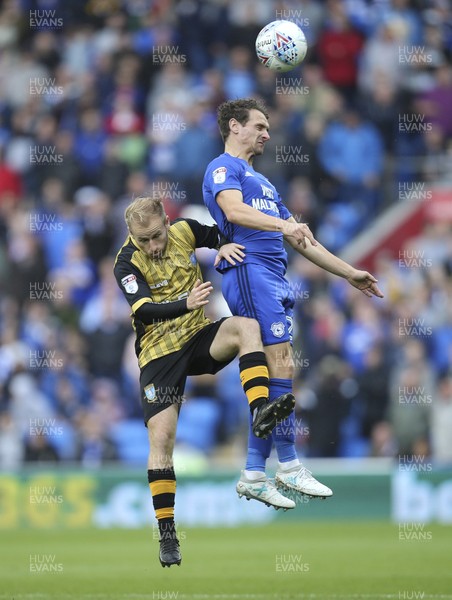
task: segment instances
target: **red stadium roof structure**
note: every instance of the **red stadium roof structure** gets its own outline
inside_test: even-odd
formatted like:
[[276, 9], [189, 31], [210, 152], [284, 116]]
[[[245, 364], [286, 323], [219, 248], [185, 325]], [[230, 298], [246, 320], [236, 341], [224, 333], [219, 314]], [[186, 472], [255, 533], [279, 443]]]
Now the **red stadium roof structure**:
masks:
[[422, 231], [426, 222], [446, 221], [452, 223], [452, 188], [448, 186], [436, 186], [427, 190], [426, 184], [420, 183], [418, 189], [413, 188], [404, 192], [405, 198], [390, 207], [370, 226], [345, 247], [341, 254], [341, 258], [346, 261], [358, 265], [372, 272], [375, 266], [375, 259], [380, 252], [384, 251], [397, 258], [400, 249], [406, 240], [419, 235]]

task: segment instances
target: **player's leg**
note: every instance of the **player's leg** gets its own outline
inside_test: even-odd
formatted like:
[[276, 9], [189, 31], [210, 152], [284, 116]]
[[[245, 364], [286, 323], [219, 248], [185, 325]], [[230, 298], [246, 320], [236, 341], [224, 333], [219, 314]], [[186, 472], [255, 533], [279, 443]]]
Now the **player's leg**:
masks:
[[[241, 382], [250, 406], [250, 433], [253, 437], [252, 452], [256, 453], [256, 462], [253, 461], [253, 470], [247, 474], [244, 470], [236, 488], [240, 497], [244, 496], [248, 499], [256, 499], [268, 505], [285, 509], [294, 508], [295, 504], [292, 500], [285, 498], [265, 476], [265, 460], [269, 455], [271, 448], [271, 437], [265, 440], [261, 432], [269, 432], [289, 414], [293, 413], [294, 399], [292, 394], [283, 393], [270, 404], [266, 403], [269, 396], [269, 385], [268, 372], [264, 350], [261, 339], [259, 324], [253, 319], [238, 317], [232, 317], [223, 322], [210, 348], [210, 354], [218, 361], [227, 360], [232, 356], [239, 355], [239, 365]], [[255, 467], [258, 461], [260, 469]]]
[[[266, 346], [265, 351], [269, 368], [270, 381], [269, 392], [271, 401], [282, 393], [292, 393], [293, 384], [294, 366], [291, 345], [289, 341], [283, 343]], [[294, 423], [294, 411], [283, 421], [280, 422], [272, 433], [273, 440], [277, 451], [279, 462], [293, 466], [298, 463], [298, 460], [295, 448]]]
[[220, 363], [228, 361], [234, 356], [239, 355], [239, 366], [241, 383], [248, 400], [252, 421], [252, 430], [257, 437], [266, 438], [270, 435], [277, 422], [283, 419], [292, 412], [294, 405], [294, 399], [292, 395], [284, 394], [274, 400], [272, 404], [268, 404], [269, 390], [268, 372], [265, 355], [261, 339], [259, 324], [253, 319], [238, 317], [230, 317], [222, 322], [211, 344], [209, 351], [213, 359]]
[[277, 510], [282, 507], [285, 510], [295, 508], [296, 504], [292, 499], [288, 498], [282, 494], [271, 480], [267, 478], [265, 471], [266, 465], [266, 461], [270, 454], [272, 445], [272, 438], [264, 439], [258, 438], [253, 434], [250, 423], [248, 439], [248, 449], [245, 469], [241, 471], [241, 475], [239, 480], [236, 485], [236, 490], [240, 498], [244, 496], [248, 500], [255, 499], [269, 506], [273, 506]]
[[[282, 495], [267, 477], [265, 472], [266, 466], [266, 459], [269, 457], [272, 445], [269, 440], [263, 440], [257, 439], [250, 427], [249, 431], [247, 460], [245, 468], [237, 485], [237, 493], [249, 498], [260, 499], [257, 495], [262, 489], [269, 503], [276, 507], [292, 508], [296, 505], [292, 500]], [[291, 372], [288, 366], [289, 361], [281, 361], [281, 351], [275, 353], [275, 349], [287, 346], [290, 350], [289, 343], [263, 347], [268, 361], [269, 357], [273, 364], [271, 373], [269, 363], [269, 398], [271, 402], [282, 395], [291, 394]], [[293, 417], [293, 410], [290, 415], [277, 423], [272, 435]], [[275, 363], [274, 356], [278, 359], [278, 378], [275, 377], [274, 367]]]
[[[293, 411], [290, 416], [278, 424], [272, 433], [278, 457], [278, 470], [275, 477], [276, 485], [281, 488], [294, 491], [314, 497], [320, 497], [324, 498], [332, 495], [331, 489], [317, 481], [312, 475], [299, 461], [295, 446], [295, 416]], [[292, 391], [294, 368], [292, 349], [290, 342], [265, 347], [270, 377], [270, 400], [284, 392]], [[291, 314], [288, 322], [291, 323]]]
[[186, 357], [183, 349], [150, 362], [143, 368], [140, 376], [141, 398], [145, 424], [148, 430], [149, 445], [148, 468], [147, 475], [160, 535], [160, 552], [159, 556], [162, 567], [181, 563], [181, 558], [174, 520], [174, 513], [176, 486], [176, 477], [173, 465], [173, 453], [179, 409], [182, 401], [186, 377]]
[[148, 460], [148, 479], [159, 529], [160, 539], [160, 551], [159, 556], [162, 566], [180, 565], [181, 558], [174, 520], [174, 511], [176, 487], [176, 479], [173, 464], [173, 456], [179, 405], [171, 403], [169, 406], [149, 419], [147, 425], [150, 448]]
[[[268, 404], [268, 372], [258, 326], [254, 320], [232, 317], [211, 324], [194, 336], [190, 343], [192, 356], [188, 366], [187, 375], [196, 375], [207, 373], [214, 374], [224, 367], [239, 353], [240, 358], [241, 378], [243, 387], [246, 394], [252, 411], [258, 413], [252, 424], [255, 427], [265, 421], [268, 426], [275, 427], [277, 421], [274, 411], [274, 407]], [[237, 488], [239, 493], [248, 497], [252, 497], [277, 507], [291, 508], [295, 507], [295, 503], [278, 492], [275, 486], [265, 478], [265, 473], [261, 473], [262, 482], [250, 482], [247, 493]], [[293, 398], [281, 399], [280, 406], [284, 408], [283, 418], [292, 411]], [[253, 436], [258, 443], [271, 446], [271, 437], [266, 440]]]
[[[275, 283], [273, 274], [263, 269], [256, 270], [245, 264], [242, 268], [232, 269], [223, 275], [222, 289], [232, 314], [250, 316], [256, 319], [259, 324], [264, 345], [280, 342], [282, 334], [288, 339], [288, 332], [283, 330], [280, 326], [285, 318], [284, 310], [275, 292]], [[258, 491], [263, 489], [265, 484], [265, 497], [269, 499], [269, 503], [276, 507], [293, 508], [295, 505], [293, 501], [283, 496], [266, 477], [265, 472], [266, 461], [270, 454], [272, 446], [272, 439], [263, 440], [255, 435], [250, 421], [246, 466], [237, 485], [237, 490], [239, 494], [262, 501]]]

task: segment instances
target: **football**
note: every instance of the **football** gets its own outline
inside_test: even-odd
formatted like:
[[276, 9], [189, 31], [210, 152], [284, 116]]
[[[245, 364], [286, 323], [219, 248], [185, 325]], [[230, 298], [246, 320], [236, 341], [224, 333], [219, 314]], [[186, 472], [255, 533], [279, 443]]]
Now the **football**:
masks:
[[259, 33], [256, 39], [256, 53], [259, 60], [264, 66], [274, 71], [285, 72], [295, 68], [304, 60], [307, 50], [307, 44], [305, 36], [303, 32], [299, 26], [293, 22], [285, 20], [277, 20], [266, 25]]

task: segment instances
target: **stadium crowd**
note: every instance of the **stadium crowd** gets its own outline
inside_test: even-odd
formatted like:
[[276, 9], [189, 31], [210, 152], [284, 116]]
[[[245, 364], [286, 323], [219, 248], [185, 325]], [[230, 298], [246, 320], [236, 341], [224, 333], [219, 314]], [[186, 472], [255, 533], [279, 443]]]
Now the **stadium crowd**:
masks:
[[[122, 1], [4, 0], [0, 9], [0, 431], [0, 466], [13, 468], [25, 462], [75, 460], [88, 467], [127, 457], [135, 425], [142, 428], [137, 369], [128, 307], [112, 275], [115, 256], [126, 236], [123, 211], [132, 198], [145, 194], [163, 199], [169, 217], [188, 216], [204, 221], [208, 217], [202, 203], [201, 184], [207, 162], [222, 151], [215, 111], [222, 100], [248, 96], [263, 97], [270, 110], [271, 138], [255, 166], [274, 183], [294, 216], [308, 223], [318, 239], [337, 254], [359, 233], [371, 227], [377, 216], [400, 199], [399, 182], [451, 185], [452, 143], [452, 10], [447, 0], [304, 0], [281, 2], [270, 0], [134, 0]], [[407, 266], [381, 248], [374, 271], [386, 298], [371, 300], [290, 252], [289, 274], [296, 300], [297, 442], [301, 455], [318, 457], [417, 455], [452, 462], [452, 223], [442, 220], [426, 223], [421, 236], [403, 242], [404, 257], [422, 250], [423, 263]], [[245, 448], [247, 411], [235, 363], [218, 376], [193, 379], [181, 414], [180, 441], [210, 456], [239, 432]], [[310, 44], [307, 59], [298, 70], [280, 76], [257, 64], [253, 43], [260, 28], [279, 17], [300, 22]], [[216, 290], [208, 312], [213, 319], [226, 314], [219, 275], [213, 270], [214, 251], [201, 250], [198, 257]], [[400, 114], [405, 122], [429, 126], [400, 128]]]

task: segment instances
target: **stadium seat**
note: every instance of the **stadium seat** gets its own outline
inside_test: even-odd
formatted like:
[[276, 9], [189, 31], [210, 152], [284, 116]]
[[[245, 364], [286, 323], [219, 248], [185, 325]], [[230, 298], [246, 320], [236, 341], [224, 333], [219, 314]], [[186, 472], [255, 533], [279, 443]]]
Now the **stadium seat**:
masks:
[[142, 465], [146, 463], [148, 455], [148, 438], [147, 431], [141, 419], [130, 419], [116, 424], [111, 428], [110, 433], [111, 438], [116, 445], [120, 460], [128, 464], [138, 464]]
[[217, 439], [217, 431], [220, 419], [221, 407], [214, 399], [206, 397], [191, 398], [182, 408], [180, 414], [177, 432], [176, 441], [187, 444], [202, 451], [207, 452], [213, 448]]

